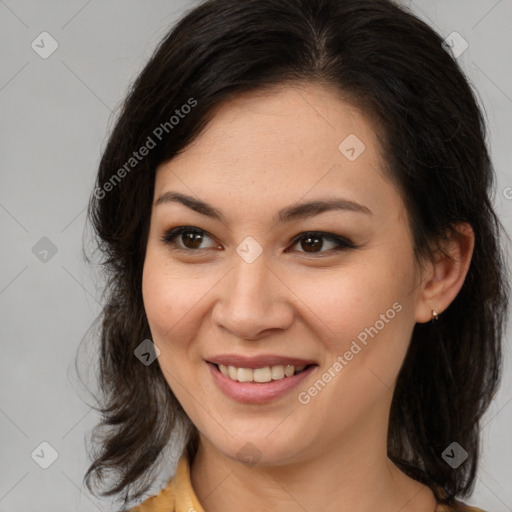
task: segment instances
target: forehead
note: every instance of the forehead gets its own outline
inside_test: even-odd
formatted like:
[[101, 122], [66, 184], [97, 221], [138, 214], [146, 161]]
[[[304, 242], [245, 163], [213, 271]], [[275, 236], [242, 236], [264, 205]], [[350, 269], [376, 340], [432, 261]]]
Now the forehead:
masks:
[[[244, 94], [225, 102], [216, 109], [211, 121], [198, 137], [179, 155], [158, 167], [155, 185], [155, 197], [170, 189], [199, 196], [203, 199], [226, 208], [231, 204], [252, 205], [258, 199], [265, 198], [265, 205], [286, 205], [300, 200], [339, 193], [352, 199], [387, 207], [397, 203], [397, 193], [384, 172], [384, 164], [377, 135], [370, 120], [352, 105], [331, 90], [321, 86], [295, 84]], [[220, 205], [218, 199], [228, 202]]]

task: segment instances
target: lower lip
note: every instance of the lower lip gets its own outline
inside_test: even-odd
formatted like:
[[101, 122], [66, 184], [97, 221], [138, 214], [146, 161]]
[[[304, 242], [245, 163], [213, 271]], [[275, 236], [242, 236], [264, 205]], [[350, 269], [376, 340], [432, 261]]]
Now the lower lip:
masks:
[[317, 367], [317, 365], [311, 365], [302, 372], [291, 377], [271, 381], [266, 383], [244, 382], [235, 381], [225, 376], [218, 370], [215, 364], [207, 363], [214, 380], [222, 392], [228, 396], [242, 403], [261, 404], [270, 402], [284, 395], [296, 387], [308, 377]]

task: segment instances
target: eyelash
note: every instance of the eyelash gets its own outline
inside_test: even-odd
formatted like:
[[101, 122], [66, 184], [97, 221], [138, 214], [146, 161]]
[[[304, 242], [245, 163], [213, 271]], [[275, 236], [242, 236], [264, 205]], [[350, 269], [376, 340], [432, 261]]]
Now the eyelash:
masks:
[[[337, 247], [325, 251], [325, 250], [310, 253], [303, 251], [298, 251], [309, 256], [310, 254], [317, 255], [324, 253], [328, 253], [331, 251], [337, 251], [358, 248], [349, 240], [330, 233], [315, 231], [308, 231], [299, 234], [291, 241], [292, 245], [296, 244], [307, 237], [316, 237], [336, 243]], [[161, 239], [162, 242], [173, 246], [173, 250], [190, 253], [202, 251], [206, 249], [192, 249], [180, 247], [176, 245], [175, 238], [184, 233], [193, 233], [205, 235], [214, 240], [214, 238], [207, 232], [198, 228], [190, 226], [181, 226], [168, 230]]]

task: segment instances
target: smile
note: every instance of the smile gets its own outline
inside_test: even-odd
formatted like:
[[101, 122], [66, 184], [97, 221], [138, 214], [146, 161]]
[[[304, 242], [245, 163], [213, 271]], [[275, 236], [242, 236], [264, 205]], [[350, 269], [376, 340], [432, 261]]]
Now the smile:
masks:
[[254, 369], [250, 368], [239, 368], [231, 365], [227, 366], [221, 364], [217, 366], [221, 373], [232, 380], [240, 382], [248, 382], [265, 383], [286, 378], [291, 377], [303, 371], [307, 365], [296, 366], [292, 365], [282, 365], [268, 366]]
[[255, 368], [238, 367], [207, 362], [207, 366], [215, 384], [222, 393], [235, 401], [247, 404], [265, 404], [285, 396], [307, 379], [309, 375], [317, 370], [318, 364], [310, 364], [298, 366], [292, 365], [277, 365]]

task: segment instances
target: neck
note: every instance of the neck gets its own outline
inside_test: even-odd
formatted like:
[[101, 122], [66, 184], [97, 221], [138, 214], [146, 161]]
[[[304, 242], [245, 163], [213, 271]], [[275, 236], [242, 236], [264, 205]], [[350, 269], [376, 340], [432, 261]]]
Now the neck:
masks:
[[374, 428], [360, 428], [356, 434], [338, 443], [336, 447], [324, 445], [313, 457], [302, 458], [298, 461], [284, 465], [248, 466], [221, 453], [205, 438], [200, 434], [198, 449], [191, 466], [191, 477], [192, 485], [201, 504], [206, 512], [229, 512], [243, 510], [271, 510], [275, 512], [303, 512], [307, 510], [320, 510], [328, 512], [373, 512], [377, 510], [384, 512], [434, 512], [436, 507], [435, 497], [429, 488], [405, 475], [387, 457], [386, 436], [376, 437]]

